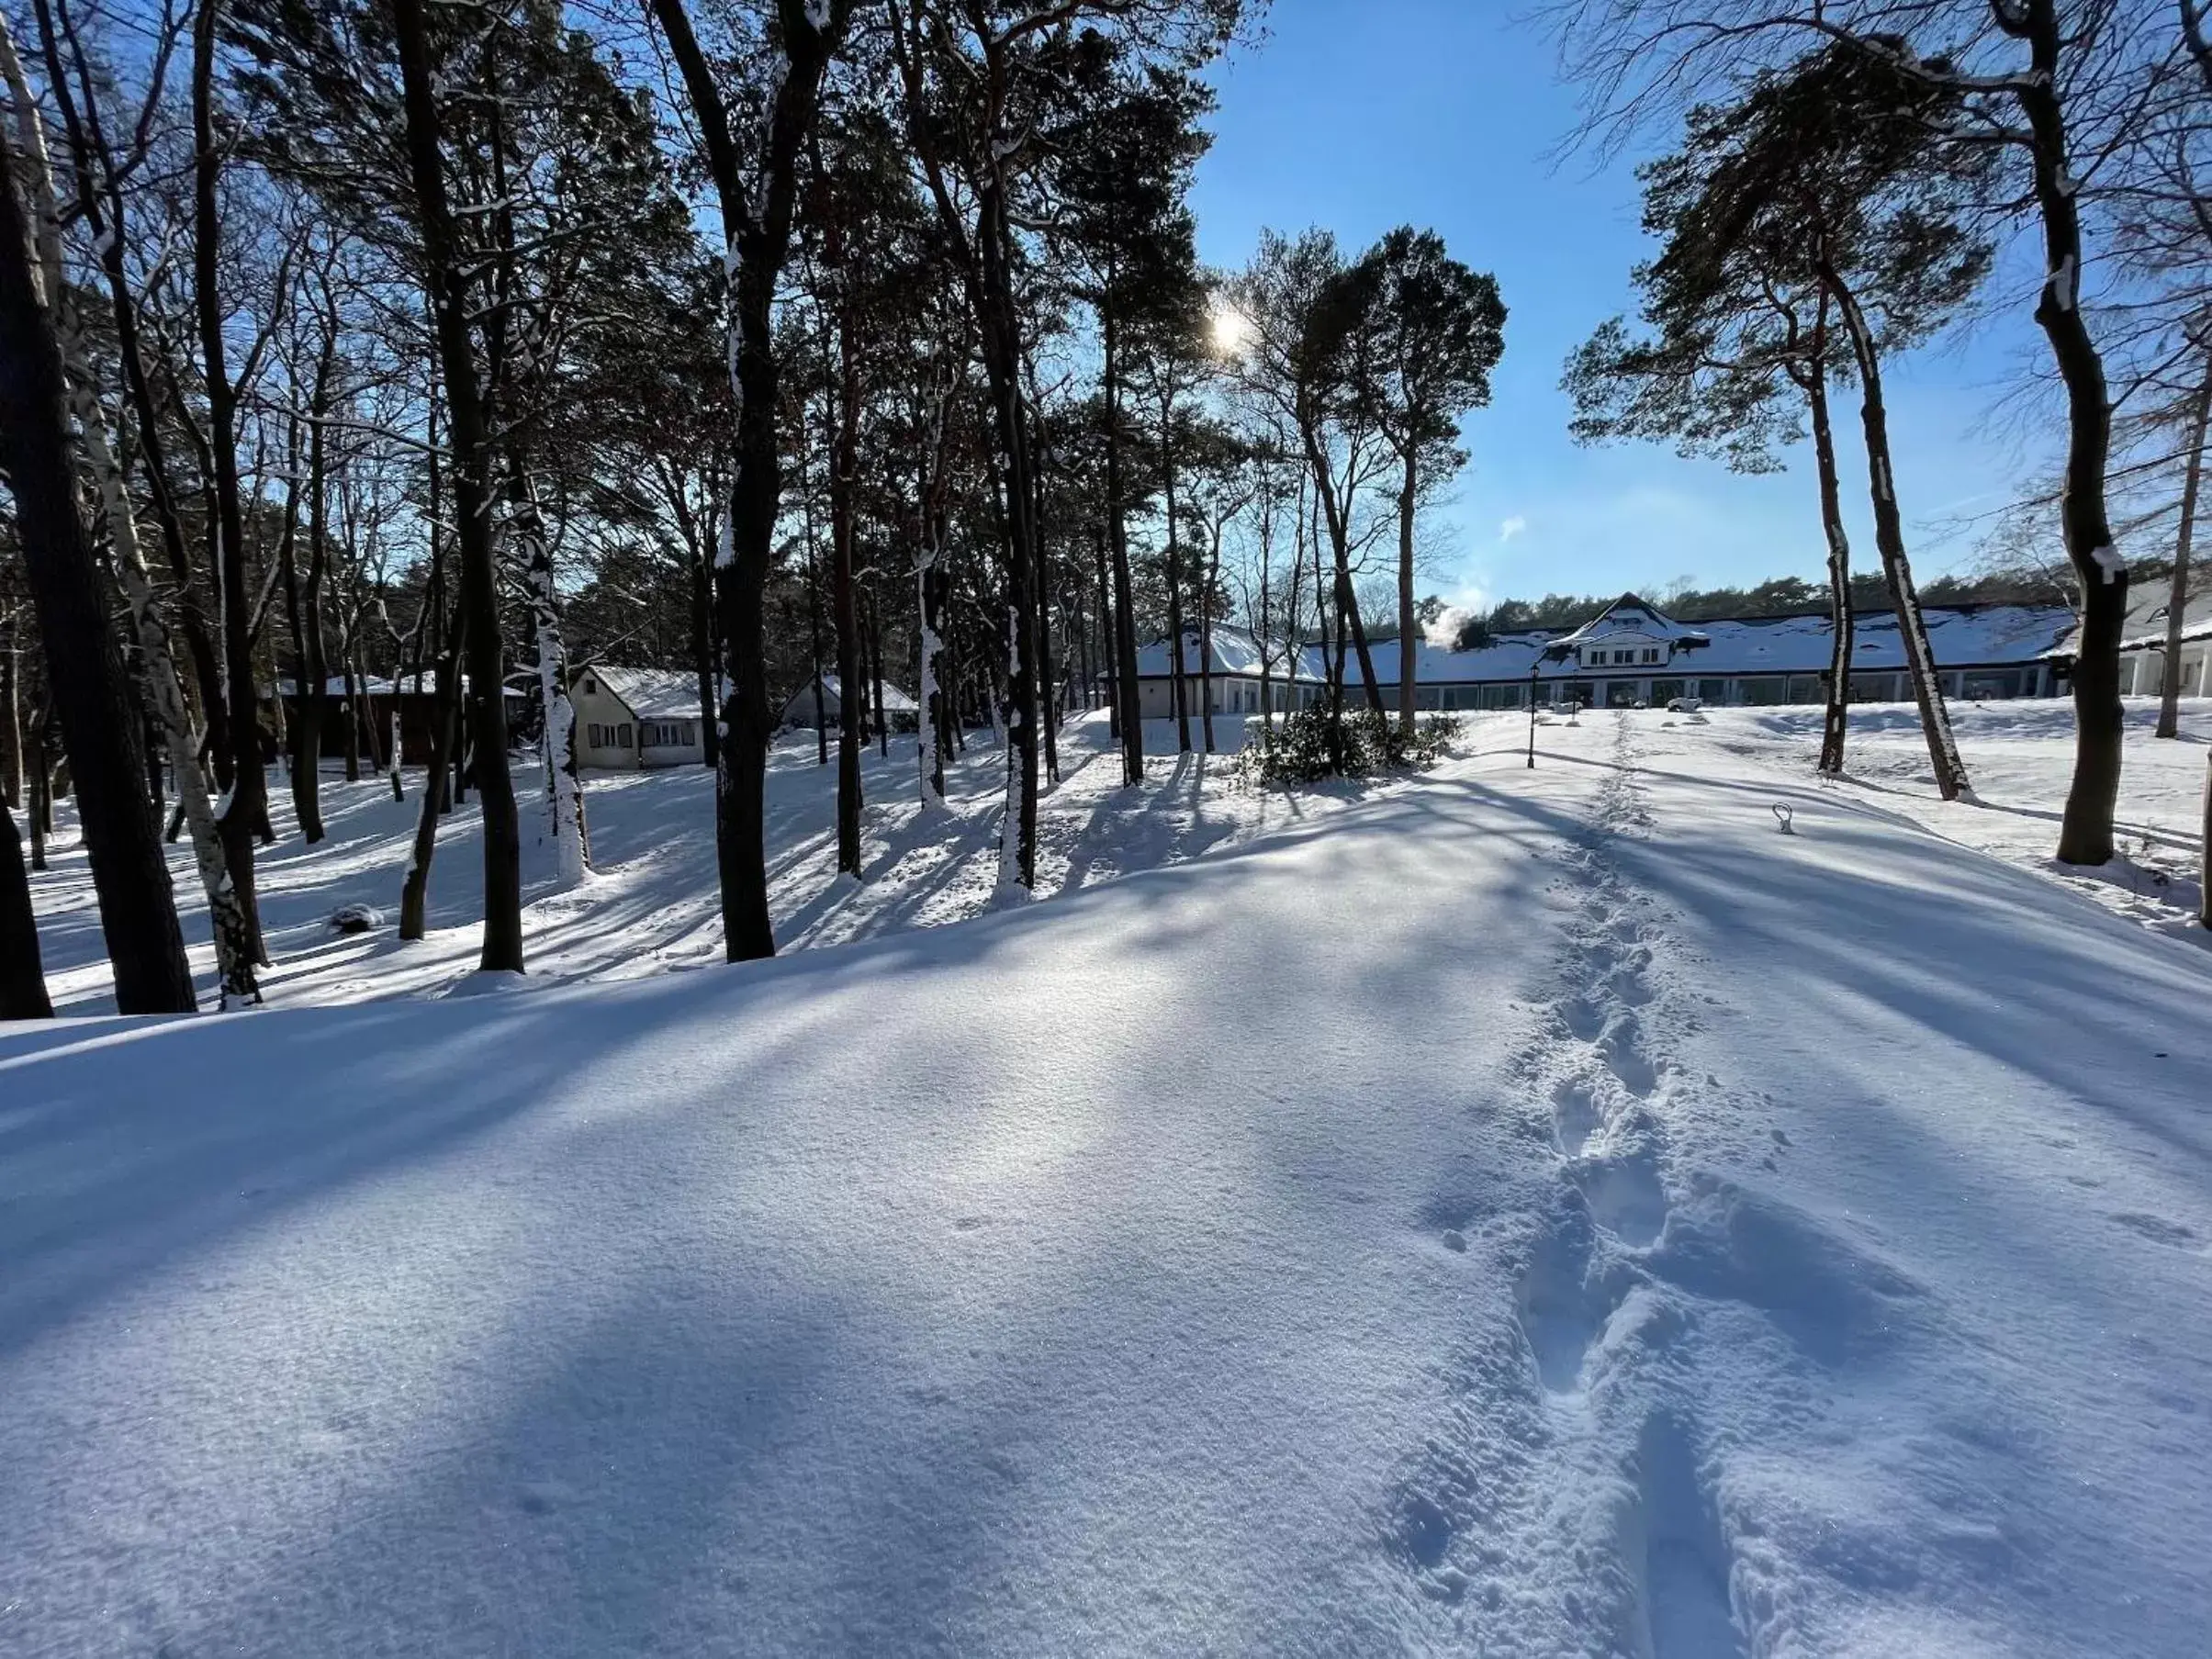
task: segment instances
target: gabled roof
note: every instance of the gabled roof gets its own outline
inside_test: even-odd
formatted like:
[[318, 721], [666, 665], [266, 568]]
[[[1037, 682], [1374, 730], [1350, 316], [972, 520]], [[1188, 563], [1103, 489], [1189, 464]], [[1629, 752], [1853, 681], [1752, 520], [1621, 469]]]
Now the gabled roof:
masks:
[[1623, 632], [1633, 632], [1645, 637], [1666, 641], [1686, 649], [1701, 647], [1711, 643], [1708, 633], [1679, 624], [1634, 593], [1625, 593], [1588, 622], [1553, 640], [1551, 654], [1561, 656], [1579, 648], [1584, 644]]
[[696, 718], [702, 714], [697, 675], [687, 671], [593, 664], [572, 673], [571, 683], [589, 674], [641, 719]]
[[[913, 698], [889, 680], [882, 683], [882, 705], [885, 712], [918, 712], [918, 705]], [[835, 673], [824, 673], [820, 677], [825, 695], [841, 701], [840, 678]], [[803, 694], [812, 684], [810, 679], [801, 689]]]
[[[2131, 606], [2123, 629], [2123, 649], [2161, 648], [2165, 643], [2170, 607], [2171, 580], [2161, 579], [2147, 585], [2143, 597]], [[2192, 583], [2184, 603], [2182, 637], [2185, 642], [2212, 637], [2212, 575], [2199, 573]]]

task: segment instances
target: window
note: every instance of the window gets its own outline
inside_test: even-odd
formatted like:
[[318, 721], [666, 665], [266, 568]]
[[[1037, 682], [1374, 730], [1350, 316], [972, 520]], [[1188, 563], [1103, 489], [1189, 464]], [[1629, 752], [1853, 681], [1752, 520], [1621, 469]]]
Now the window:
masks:
[[633, 726], [628, 723], [622, 723], [614, 728], [615, 735], [615, 746], [625, 749], [631, 748], [633, 742]]
[[592, 723], [588, 726], [588, 742], [589, 746], [596, 748], [608, 746], [607, 729], [603, 724]]
[[1637, 654], [1634, 648], [1616, 650], [1612, 660], [1617, 664], [1630, 664], [1635, 662]]
[[1655, 664], [1661, 661], [1661, 653], [1656, 647], [1645, 649], [1643, 654], [1643, 662], [1649, 664]]

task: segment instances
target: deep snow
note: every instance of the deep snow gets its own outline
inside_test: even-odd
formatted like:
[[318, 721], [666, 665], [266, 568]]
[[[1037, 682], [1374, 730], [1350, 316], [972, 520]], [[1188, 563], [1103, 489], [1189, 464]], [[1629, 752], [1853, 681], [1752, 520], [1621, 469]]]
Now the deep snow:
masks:
[[[366, 903], [395, 924], [416, 820], [420, 772], [407, 773], [408, 801], [395, 804], [381, 777], [349, 785], [327, 771], [320, 789], [328, 838], [310, 849], [297, 835], [286, 779], [271, 775], [271, 810], [278, 841], [257, 854], [258, 895], [273, 958], [262, 985], [271, 1005], [332, 1004], [399, 995], [447, 995], [461, 988], [478, 959], [482, 888], [479, 822], [473, 801], [441, 823], [429, 893], [429, 937], [401, 946], [390, 927], [342, 937], [329, 923], [341, 907]], [[997, 829], [1005, 803], [1004, 760], [984, 732], [948, 771], [949, 815], [920, 812], [912, 737], [864, 750], [863, 886], [836, 880], [835, 762], [821, 768], [812, 733], [781, 736], [769, 759], [766, 819], [771, 902], [780, 950], [838, 943], [982, 914], [995, 902]], [[530, 778], [517, 763], [524, 829], [525, 945], [533, 984], [636, 977], [722, 961], [710, 772], [697, 765], [641, 773], [586, 773], [588, 826], [597, 874], [579, 888], [558, 889], [549, 849], [530, 844], [539, 820]], [[1080, 890], [1129, 871], [1171, 864], [1392, 788], [1387, 782], [1293, 796], [1256, 794], [1235, 787], [1229, 757], [1241, 743], [1241, 717], [1216, 717], [1218, 753], [1178, 756], [1172, 722], [1148, 725], [1148, 789], [1126, 794], [1102, 716], [1072, 722], [1061, 733], [1062, 780], [1040, 803], [1039, 895]], [[64, 1015], [113, 1011], [111, 986], [88, 869], [65, 807], [49, 872], [32, 878], [51, 992]], [[214, 1005], [214, 951], [186, 846], [170, 849], [181, 916], [206, 1006]]]
[[1546, 728], [1531, 774], [1511, 719], [1482, 720], [1439, 772], [1213, 856], [1008, 914], [732, 969], [511, 996], [7, 1031], [0, 1047], [0, 1647], [9, 1653], [807, 1652], [2197, 1654], [2212, 1620], [2212, 955], [1924, 826], [1893, 798], [1778, 767], [1759, 733], [1686, 726], [1653, 711]]

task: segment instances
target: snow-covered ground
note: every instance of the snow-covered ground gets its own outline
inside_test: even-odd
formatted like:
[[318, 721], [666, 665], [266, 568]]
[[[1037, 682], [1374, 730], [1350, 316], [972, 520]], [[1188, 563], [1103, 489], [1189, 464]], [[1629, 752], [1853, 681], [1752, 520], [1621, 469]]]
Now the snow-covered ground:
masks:
[[[2201, 828], [2212, 734], [2212, 701], [2183, 701], [2179, 740], [2155, 740], [2156, 699], [2126, 699], [2125, 761], [2117, 822], [2120, 855], [2105, 868], [2083, 869], [2060, 865], [2053, 857], [2075, 749], [2072, 703], [2046, 699], [1949, 706], [1976, 799], [1947, 804], [1937, 797], [1916, 710], [1907, 703], [1854, 709], [1845, 782], [1831, 787], [1904, 814], [1947, 837], [2042, 871], [2150, 925], [2206, 944], [2206, 935], [2191, 924], [2199, 902]], [[1787, 778], [1809, 773], [1818, 755], [1822, 715], [1817, 708], [1715, 711], [1705, 726], [1659, 713], [1641, 717], [1660, 723], [1653, 749], [1705, 768], [1714, 748]]]
[[[2212, 951], [2119, 915], [2034, 865], [1966, 844], [2007, 810], [1926, 803], [1907, 748], [1868, 735], [1861, 784], [1811, 779], [1788, 711], [1681, 720], [1642, 711], [1544, 728], [1532, 773], [1511, 717], [1479, 719], [1439, 770], [1303, 822], [1262, 824], [1211, 787], [1060, 828], [1054, 871], [1091, 843], [1121, 869], [1222, 839], [1213, 855], [948, 927], [912, 897], [849, 947], [619, 984], [591, 967], [535, 993], [0, 1032], [0, 1652], [1287, 1653], [2200, 1655], [2212, 1610]], [[2045, 734], [2004, 734], [1996, 710], [1961, 713], [1983, 798], [2042, 809]], [[2130, 735], [2128, 823], [2186, 824], [2140, 791], [2205, 762], [2203, 709], [2171, 764]], [[608, 884], [649, 880], [650, 813]]]
[[[476, 967], [480, 942], [481, 843], [474, 800], [442, 824], [432, 869], [428, 937], [404, 946], [393, 936], [418, 809], [419, 772], [409, 772], [407, 802], [395, 804], [383, 779], [321, 781], [326, 840], [310, 849], [298, 839], [286, 781], [271, 777], [271, 809], [278, 841], [256, 858], [261, 908], [274, 965], [262, 978], [271, 1005], [324, 1004], [452, 992]], [[913, 738], [894, 739], [888, 757], [866, 749], [863, 886], [835, 880], [835, 763], [822, 768], [812, 734], [785, 734], [770, 757], [767, 820], [771, 902], [781, 949], [844, 943], [901, 928], [942, 925], [984, 913], [994, 902], [1005, 788], [1004, 758], [986, 733], [948, 773], [949, 814], [926, 819], [920, 811]], [[702, 767], [643, 773], [587, 775], [587, 813], [597, 876], [578, 890], [556, 891], [549, 854], [525, 846], [525, 944], [533, 984], [629, 978], [723, 960], [714, 856], [712, 776]], [[1102, 715], [1072, 721], [1061, 734], [1061, 780], [1040, 805], [1039, 894], [1079, 891], [1133, 869], [1156, 869], [1394, 788], [1391, 783], [1287, 796], [1236, 788], [1229, 758], [1242, 743], [1241, 716], [1216, 717], [1217, 754], [1178, 756], [1173, 723], [1148, 724], [1148, 788], [1135, 795], [1119, 789], [1120, 764]], [[50, 990], [62, 1014], [112, 1012], [112, 989], [87, 867], [65, 807], [48, 872], [33, 878]], [[216, 984], [212, 941], [186, 844], [170, 849], [182, 923], [208, 1005]], [[334, 911], [360, 903], [379, 911], [384, 926], [343, 936], [329, 925]], [[526, 838], [536, 829], [535, 768], [517, 765]]]

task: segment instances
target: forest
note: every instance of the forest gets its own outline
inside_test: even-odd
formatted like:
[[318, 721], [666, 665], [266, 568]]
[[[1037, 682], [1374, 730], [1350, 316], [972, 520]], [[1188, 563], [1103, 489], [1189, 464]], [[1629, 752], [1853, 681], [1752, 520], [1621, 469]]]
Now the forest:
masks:
[[[1508, 340], [1507, 299], [1477, 255], [1413, 224], [1351, 247], [1322, 228], [1266, 233], [1241, 269], [1203, 267], [1189, 199], [1224, 53], [1264, 50], [1265, 6], [1237, 0], [651, 0], [637, 8], [517, 0], [164, 0], [161, 6], [35, 0], [0, 35], [10, 106], [0, 299], [9, 514], [0, 525], [0, 978], [10, 1013], [43, 1011], [28, 878], [64, 793], [82, 824], [123, 1012], [194, 1007], [163, 840], [186, 837], [218, 947], [222, 1001], [252, 1003], [266, 960], [254, 886], [276, 787], [314, 844], [324, 756], [406, 794], [399, 724], [364, 716], [379, 684], [434, 700], [398, 930], [419, 938], [443, 820], [472, 796], [484, 824], [483, 969], [522, 971], [524, 860], [581, 880], [592, 858], [568, 676], [594, 661], [687, 673], [710, 744], [722, 925], [730, 960], [772, 956], [761, 781], [778, 711], [810, 680], [873, 689], [837, 738], [839, 869], [860, 875], [861, 747], [887, 742], [883, 687], [911, 688], [922, 711], [915, 791], [941, 801], [944, 764], [983, 729], [1007, 754], [1001, 882], [1034, 885], [1038, 809], [1069, 713], [1104, 704], [1131, 786], [1145, 778], [1136, 652], [1156, 638], [1207, 673], [1215, 627], [1248, 630], [1269, 662], [1323, 648], [1325, 753], [1341, 760], [1349, 712], [1414, 729], [1414, 667], [1379, 683], [1369, 642], [1437, 632], [1428, 541]], [[2133, 573], [2168, 571], [2181, 615], [2212, 375], [2206, 340], [2204, 142], [2212, 61], [2197, 16], [2096, 0], [1920, 0], [1838, 13], [1746, 0], [1571, 0], [1544, 15], [1585, 106], [1580, 145], [1673, 144], [1639, 170], [1654, 256], [1633, 274], [1641, 312], [1600, 326], [1565, 369], [1580, 441], [1654, 440], [1755, 473], [1810, 441], [1829, 580], [1662, 594], [1688, 618], [1827, 608], [1845, 663], [1854, 610], [1899, 612], [1932, 764], [1948, 797], [1968, 789], [1917, 611], [1923, 600], [2060, 592], [2080, 607], [2076, 764], [2058, 856], [2091, 867], [2110, 858], [2120, 760], [2118, 647]], [[1883, 369], [1969, 317], [2028, 309], [2046, 350], [2016, 395], [2057, 460], [2014, 515], [2020, 553], [2001, 577], [1916, 585], [1891, 468]], [[1880, 577], [1851, 568], [1833, 397], [1856, 397]], [[1454, 620], [1455, 634], [1579, 622], [1589, 603], [1556, 596]], [[1833, 673], [1823, 770], [1841, 769], [1848, 675]]]

